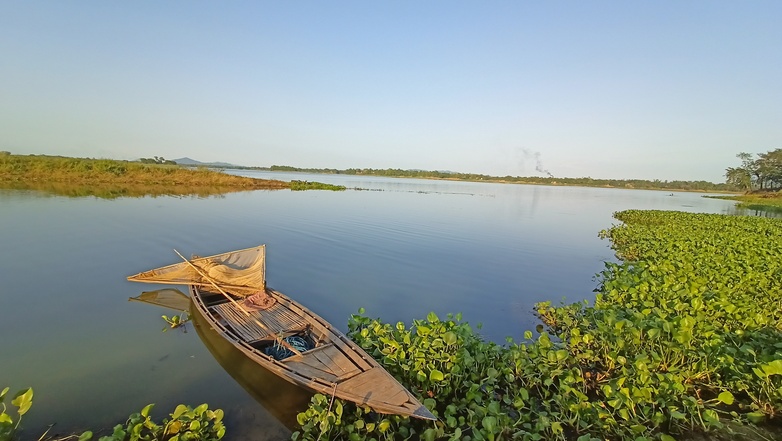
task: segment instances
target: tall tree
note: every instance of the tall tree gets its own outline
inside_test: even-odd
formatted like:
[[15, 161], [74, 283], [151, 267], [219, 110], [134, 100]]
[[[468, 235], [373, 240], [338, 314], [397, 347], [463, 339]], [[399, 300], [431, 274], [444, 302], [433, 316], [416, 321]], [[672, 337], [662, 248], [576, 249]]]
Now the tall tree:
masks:
[[745, 169], [741, 167], [731, 167], [727, 169], [725, 174], [726, 178], [726, 183], [743, 189], [748, 192], [752, 190], [752, 177], [749, 172]]
[[742, 152], [736, 155], [742, 162], [740, 167], [730, 167], [725, 171], [726, 183], [737, 186], [746, 190], [750, 191], [756, 188], [760, 190], [782, 188], [782, 148], [767, 152], [758, 154], [758, 159], [754, 159], [751, 153]]
[[782, 188], [782, 149], [777, 149], [775, 150], [759, 154], [758, 164], [762, 175], [768, 189]]

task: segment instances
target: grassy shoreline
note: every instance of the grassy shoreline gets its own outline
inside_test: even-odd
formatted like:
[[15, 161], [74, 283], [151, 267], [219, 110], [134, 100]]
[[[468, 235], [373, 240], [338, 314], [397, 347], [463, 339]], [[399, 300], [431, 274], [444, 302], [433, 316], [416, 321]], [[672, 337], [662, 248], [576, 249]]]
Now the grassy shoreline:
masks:
[[195, 168], [166, 164], [151, 164], [139, 162], [39, 155], [19, 155], [5, 154], [0, 156], [0, 188], [37, 190], [67, 196], [93, 196], [107, 198], [130, 196], [186, 195], [207, 196], [240, 191], [289, 189], [294, 190], [344, 190], [344, 187], [310, 182], [306, 186], [282, 181], [252, 178], [232, 175], [206, 168]]
[[288, 184], [282, 181], [257, 179], [230, 175], [208, 169], [192, 169], [174, 165], [145, 164], [136, 162], [101, 159], [77, 158], [36, 155], [32, 156], [6, 155], [0, 157], [0, 181], [33, 183], [46, 182], [65, 182], [73, 184], [135, 184], [158, 185], [186, 185], [220, 187], [239, 189], [274, 189], [289, 188]]
[[765, 192], [763, 193], [753, 193], [741, 195], [729, 196], [708, 196], [712, 198], [738, 201], [737, 207], [752, 209], [766, 207], [772, 207], [782, 209], [782, 192]]

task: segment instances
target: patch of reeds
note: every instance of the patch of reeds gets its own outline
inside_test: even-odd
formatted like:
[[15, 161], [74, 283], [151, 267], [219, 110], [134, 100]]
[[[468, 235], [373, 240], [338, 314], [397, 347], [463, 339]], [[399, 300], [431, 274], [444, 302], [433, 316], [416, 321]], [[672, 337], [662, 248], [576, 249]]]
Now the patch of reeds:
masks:
[[290, 182], [290, 189], [294, 191], [313, 190], [343, 191], [347, 189], [345, 186], [322, 183], [318, 182], [294, 180]]

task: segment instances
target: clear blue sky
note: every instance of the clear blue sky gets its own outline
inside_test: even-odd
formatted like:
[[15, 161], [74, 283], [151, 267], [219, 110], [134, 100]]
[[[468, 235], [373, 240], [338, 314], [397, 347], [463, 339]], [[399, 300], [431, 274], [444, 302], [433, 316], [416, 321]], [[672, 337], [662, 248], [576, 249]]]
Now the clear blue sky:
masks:
[[0, 151], [125, 159], [159, 156], [262, 166], [409, 168], [528, 176], [550, 171], [554, 176], [722, 181], [725, 167], [737, 165], [736, 152], [758, 153], [782, 147], [782, 1], [297, 1], [4, 1], [0, 2]]

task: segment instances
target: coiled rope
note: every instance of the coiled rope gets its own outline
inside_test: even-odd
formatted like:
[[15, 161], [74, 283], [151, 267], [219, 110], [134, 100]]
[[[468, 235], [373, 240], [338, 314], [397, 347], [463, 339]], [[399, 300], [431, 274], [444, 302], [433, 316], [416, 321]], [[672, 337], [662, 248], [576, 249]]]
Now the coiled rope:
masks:
[[[279, 338], [273, 345], [265, 348], [264, 351], [267, 355], [271, 356], [277, 360], [282, 360], [294, 355], [295, 353], [282, 344]], [[280, 339], [301, 353], [313, 348], [313, 346], [303, 337], [298, 335], [295, 335]]]

